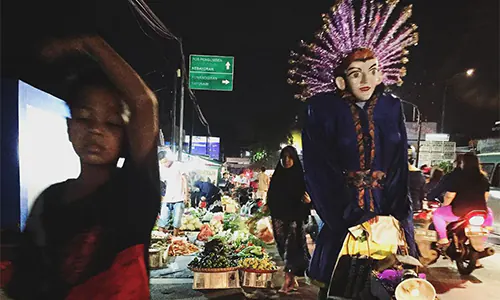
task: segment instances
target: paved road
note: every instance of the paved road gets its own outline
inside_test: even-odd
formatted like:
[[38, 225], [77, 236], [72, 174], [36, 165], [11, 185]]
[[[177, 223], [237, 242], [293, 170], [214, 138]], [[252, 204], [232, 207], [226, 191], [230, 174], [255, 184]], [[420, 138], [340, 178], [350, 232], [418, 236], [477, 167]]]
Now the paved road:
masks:
[[497, 245], [492, 246], [496, 249], [496, 254], [490, 257], [480, 260], [485, 268], [475, 270], [470, 276], [461, 276], [456, 269], [455, 264], [448, 260], [440, 260], [428, 270], [428, 279], [434, 286], [441, 300], [484, 299], [500, 299], [500, 236], [491, 237], [489, 242], [493, 242]]
[[[427, 274], [429, 280], [435, 287], [440, 300], [500, 299], [500, 236], [495, 236], [490, 238], [490, 242], [495, 244], [496, 254], [481, 261], [485, 268], [474, 271], [472, 275], [467, 276], [463, 276], [459, 274], [454, 263], [448, 260], [441, 259], [435, 264], [429, 267]], [[191, 290], [192, 281], [184, 279], [175, 281], [160, 279], [152, 279], [152, 300], [168, 299], [189, 300], [187, 299], [200, 300], [204, 299], [231, 300], [245, 299], [244, 294], [239, 290], [214, 291], [205, 293]], [[317, 287], [306, 285], [302, 280], [299, 294], [288, 296], [280, 296], [275, 293], [271, 293], [256, 295], [255, 299], [316, 299]], [[280, 275], [278, 275], [275, 282], [277, 286], [283, 281]]]

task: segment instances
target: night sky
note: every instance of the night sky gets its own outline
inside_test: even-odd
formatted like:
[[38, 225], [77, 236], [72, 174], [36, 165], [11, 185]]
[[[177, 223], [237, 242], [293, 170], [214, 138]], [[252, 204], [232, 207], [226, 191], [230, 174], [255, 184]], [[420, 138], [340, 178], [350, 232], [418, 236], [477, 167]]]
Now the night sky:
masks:
[[[320, 15], [328, 10], [334, 1], [285, 1], [281, 6], [271, 1], [157, 1], [146, 1], [152, 9], [172, 32], [183, 39], [186, 54], [228, 55], [235, 57], [235, 80], [233, 92], [196, 91], [199, 102], [215, 136], [221, 136], [226, 155], [238, 154], [240, 147], [247, 147], [258, 142], [277, 146], [293, 124], [296, 116], [301, 116], [304, 105], [293, 98], [294, 90], [286, 83], [289, 51], [298, 49], [300, 39], [310, 40], [322, 24]], [[488, 135], [494, 122], [500, 119], [499, 80], [499, 0], [468, 1], [464, 0], [415, 0], [400, 2], [414, 5], [412, 21], [419, 26], [420, 40], [419, 46], [411, 48], [410, 60], [404, 86], [394, 90], [399, 96], [418, 105], [427, 121], [439, 121], [445, 80], [457, 73], [470, 68], [477, 69], [473, 77], [458, 76], [449, 85], [446, 128], [461, 141]], [[157, 93], [162, 106], [162, 121], [167, 125], [172, 101], [172, 83], [179, 56], [175, 43], [158, 38], [134, 13], [126, 0], [88, 1], [2, 1], [2, 75], [18, 76], [57, 95], [60, 88], [62, 72], [44, 68], [34, 59], [38, 43], [47, 37], [99, 32], [129, 62]], [[189, 135], [191, 119], [191, 106], [187, 105], [186, 124]], [[195, 133], [202, 135], [206, 133], [199, 122], [195, 122]]]

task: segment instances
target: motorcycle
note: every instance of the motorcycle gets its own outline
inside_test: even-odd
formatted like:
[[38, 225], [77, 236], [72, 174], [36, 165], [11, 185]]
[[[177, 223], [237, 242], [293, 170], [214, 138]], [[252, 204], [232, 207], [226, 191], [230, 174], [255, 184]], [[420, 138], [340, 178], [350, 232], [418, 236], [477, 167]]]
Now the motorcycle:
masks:
[[450, 244], [447, 248], [443, 249], [437, 246], [438, 237], [432, 222], [432, 215], [435, 210], [441, 206], [439, 201], [432, 200], [424, 202], [424, 209], [414, 213], [415, 239], [420, 255], [419, 260], [425, 266], [430, 265], [436, 262], [441, 255], [456, 262], [459, 273], [463, 275], [470, 275], [476, 268], [476, 260], [493, 255], [495, 252], [493, 248], [485, 247], [485, 242], [489, 233], [488, 229], [484, 226], [484, 222], [487, 216], [487, 211], [471, 211], [465, 216], [454, 222], [449, 223], [446, 228], [447, 234]]

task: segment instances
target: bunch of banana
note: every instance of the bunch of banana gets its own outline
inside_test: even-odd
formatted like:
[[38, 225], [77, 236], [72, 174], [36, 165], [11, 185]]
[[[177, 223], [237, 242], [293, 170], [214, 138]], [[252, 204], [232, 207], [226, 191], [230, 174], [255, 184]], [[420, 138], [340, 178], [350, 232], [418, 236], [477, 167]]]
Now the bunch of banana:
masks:
[[268, 271], [276, 270], [276, 266], [274, 262], [268, 257], [267, 256], [263, 258], [244, 258], [239, 261], [239, 267], [245, 269], [259, 270]]

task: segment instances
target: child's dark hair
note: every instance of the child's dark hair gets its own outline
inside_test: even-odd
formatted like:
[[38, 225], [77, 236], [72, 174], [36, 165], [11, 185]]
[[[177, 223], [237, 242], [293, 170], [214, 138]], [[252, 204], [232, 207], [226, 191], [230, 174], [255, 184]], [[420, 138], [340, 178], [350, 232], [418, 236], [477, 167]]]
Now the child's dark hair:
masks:
[[[78, 106], [86, 89], [90, 87], [102, 88], [114, 94], [121, 104], [123, 109], [122, 116], [127, 124], [130, 117], [130, 112], [124, 101], [123, 102], [121, 93], [102, 70], [95, 68], [90, 68], [92, 69], [83, 70], [69, 77], [69, 83], [66, 94], [65, 100], [72, 114], [74, 108]], [[125, 138], [121, 147], [120, 157], [127, 158], [129, 155], [129, 149], [128, 140]]]
[[82, 100], [81, 98], [86, 89], [90, 87], [104, 88], [105, 89], [116, 95], [118, 99], [122, 98], [120, 92], [104, 73], [103, 71], [96, 69], [92, 69], [90, 70], [86, 70], [79, 73], [71, 76], [69, 80], [69, 86], [67, 91], [67, 95], [65, 100], [71, 110]]

